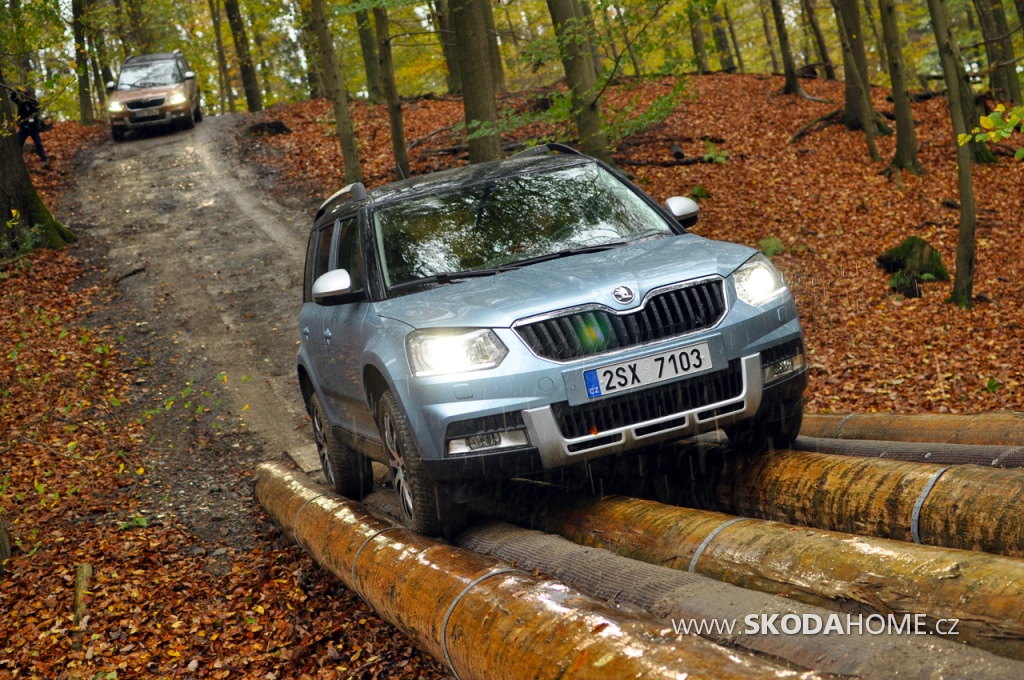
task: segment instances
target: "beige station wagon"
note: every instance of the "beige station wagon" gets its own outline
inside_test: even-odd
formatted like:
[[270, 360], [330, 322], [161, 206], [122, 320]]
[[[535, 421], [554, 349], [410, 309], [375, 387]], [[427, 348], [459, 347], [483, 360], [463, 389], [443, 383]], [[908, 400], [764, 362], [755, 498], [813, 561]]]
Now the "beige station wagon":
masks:
[[106, 83], [110, 94], [108, 104], [112, 138], [118, 142], [124, 140], [128, 131], [144, 127], [165, 125], [189, 129], [202, 119], [200, 92], [195, 73], [191, 70], [185, 58], [178, 50], [172, 53], [158, 53], [129, 57], [123, 64], [117, 80]]

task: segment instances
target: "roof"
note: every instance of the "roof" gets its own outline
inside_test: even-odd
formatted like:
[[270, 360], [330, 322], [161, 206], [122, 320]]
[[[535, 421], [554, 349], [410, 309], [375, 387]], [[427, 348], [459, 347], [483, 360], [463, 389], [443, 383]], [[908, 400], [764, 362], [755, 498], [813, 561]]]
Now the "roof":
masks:
[[124, 65], [147, 62], [172, 60], [182, 55], [180, 51], [176, 51], [174, 52], [158, 53], [130, 56], [125, 60]]

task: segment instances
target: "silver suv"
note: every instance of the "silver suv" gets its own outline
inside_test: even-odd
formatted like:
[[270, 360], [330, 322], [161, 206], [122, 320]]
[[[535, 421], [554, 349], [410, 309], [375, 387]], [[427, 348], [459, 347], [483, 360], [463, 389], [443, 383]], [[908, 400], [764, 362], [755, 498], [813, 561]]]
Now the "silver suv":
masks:
[[698, 206], [688, 198], [670, 198], [664, 208], [609, 166], [560, 145], [546, 145], [504, 160], [435, 173], [367, 191], [360, 183], [345, 187], [319, 207], [307, 247], [297, 372], [326, 478], [340, 494], [359, 499], [372, 487], [371, 459], [387, 465], [408, 526], [424, 533], [441, 533], [458, 521], [460, 503], [487, 492], [498, 478], [532, 474], [718, 428], [742, 446], [788, 445], [799, 431], [807, 376], [802, 332], [794, 302], [780, 274], [765, 256], [746, 246], [709, 240], [685, 231], [697, 221]]

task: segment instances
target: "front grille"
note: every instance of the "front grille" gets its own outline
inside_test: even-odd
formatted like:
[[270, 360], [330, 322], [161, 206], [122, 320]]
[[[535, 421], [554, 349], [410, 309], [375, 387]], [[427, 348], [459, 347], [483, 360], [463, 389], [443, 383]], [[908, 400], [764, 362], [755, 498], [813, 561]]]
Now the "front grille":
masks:
[[165, 97], [157, 97], [153, 98], [139, 99], [125, 102], [126, 107], [131, 110], [136, 110], [155, 107], [158, 107], [164, 104]]
[[682, 335], [714, 326], [725, 315], [726, 307], [722, 279], [712, 279], [657, 294], [649, 298], [643, 308], [630, 313], [619, 314], [603, 309], [580, 311], [517, 326], [515, 331], [537, 356], [557, 361], [567, 361]]
[[700, 375], [679, 381], [575, 406], [570, 406], [565, 402], [555, 404], [552, 408], [561, 432], [565, 438], [571, 439], [593, 434], [593, 429], [600, 433], [691, 410], [740, 396], [743, 388], [742, 368], [739, 360], [732, 360], [725, 370]]

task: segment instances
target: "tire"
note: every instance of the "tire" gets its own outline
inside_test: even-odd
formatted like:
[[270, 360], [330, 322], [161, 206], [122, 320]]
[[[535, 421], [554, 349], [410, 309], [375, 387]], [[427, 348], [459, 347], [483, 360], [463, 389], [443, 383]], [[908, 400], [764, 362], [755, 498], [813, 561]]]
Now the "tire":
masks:
[[189, 108], [189, 113], [186, 117], [182, 119], [181, 127], [185, 130], [190, 130], [195, 127], [195, 123], [194, 112]]
[[768, 411], [761, 411], [750, 419], [724, 427], [731, 445], [735, 448], [748, 453], [758, 453], [769, 447], [778, 450], [790, 448], [798, 435], [802, 425], [803, 407], [802, 397], [771, 405]]
[[318, 395], [314, 394], [310, 399], [309, 410], [313, 426], [314, 437], [321, 466], [328, 484], [340, 495], [353, 500], [360, 500], [373, 489], [373, 476], [371, 464], [369, 459], [341, 444], [334, 435], [325, 414]]
[[423, 475], [421, 456], [407, 420], [390, 389], [381, 396], [378, 407], [377, 422], [387, 459], [392, 485], [397, 495], [402, 514], [400, 518], [405, 526], [420, 533], [433, 536], [444, 534], [449, 535], [460, 528], [463, 516], [462, 507], [457, 505], [445, 491]]
[[203, 119], [203, 115], [200, 103], [197, 102], [193, 114], [194, 122], [197, 123], [201, 122]]
[[111, 127], [111, 136], [114, 142], [121, 142], [125, 140], [126, 135], [125, 131], [115, 127]]

